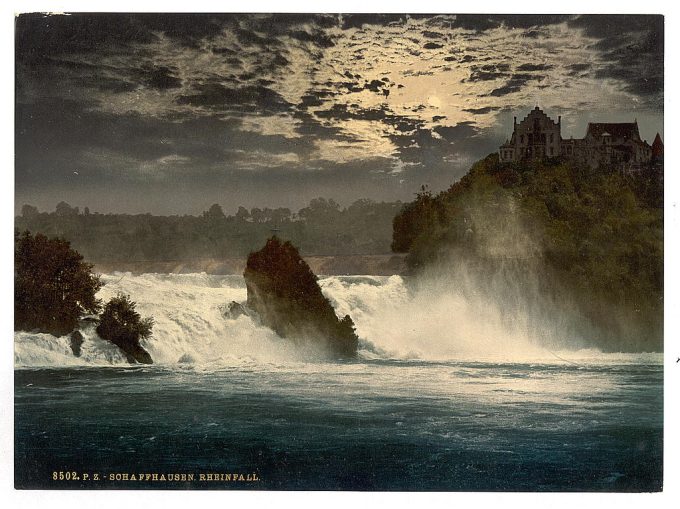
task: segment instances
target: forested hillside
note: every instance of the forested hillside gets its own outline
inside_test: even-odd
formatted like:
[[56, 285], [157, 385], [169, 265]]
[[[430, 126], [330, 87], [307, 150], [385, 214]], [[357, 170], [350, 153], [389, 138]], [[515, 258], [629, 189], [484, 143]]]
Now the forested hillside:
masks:
[[580, 168], [565, 161], [501, 164], [495, 154], [476, 163], [466, 175], [444, 192], [434, 195], [425, 188], [394, 220], [393, 251], [408, 252], [407, 263], [413, 273], [463, 262], [483, 282], [500, 274], [516, 283], [530, 280], [538, 285], [542, 297], [532, 304], [538, 307], [549, 301], [576, 309], [580, 320], [580, 333], [590, 337], [598, 346], [611, 350], [660, 350], [662, 346], [663, 314], [663, 181], [661, 168], [651, 167], [638, 174], [624, 175], [616, 170]]

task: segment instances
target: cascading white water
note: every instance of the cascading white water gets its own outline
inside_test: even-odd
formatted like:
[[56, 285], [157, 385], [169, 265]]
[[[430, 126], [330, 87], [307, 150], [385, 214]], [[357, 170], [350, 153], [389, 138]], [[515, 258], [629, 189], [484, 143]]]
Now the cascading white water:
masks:
[[[349, 314], [354, 321], [360, 340], [360, 357], [367, 359], [376, 358], [437, 360], [556, 361], [563, 356], [580, 361], [596, 356], [601, 362], [603, 355], [594, 349], [557, 354], [543, 345], [541, 337], [532, 337], [520, 316], [510, 324], [495, 303], [470, 297], [445, 286], [423, 286], [411, 293], [400, 276], [331, 276], [320, 278], [320, 285], [340, 316]], [[142, 343], [156, 363], [162, 365], [227, 366], [248, 363], [280, 363], [299, 362], [308, 359], [309, 352], [302, 352], [247, 315], [232, 319], [223, 317], [224, 308], [232, 301], [243, 302], [247, 298], [243, 277], [200, 274], [144, 274], [116, 273], [101, 276], [105, 284], [98, 296], [106, 301], [118, 292], [129, 293], [141, 315], [154, 317], [153, 336]], [[71, 351], [68, 337], [56, 338], [49, 335], [24, 332], [15, 333], [15, 366], [126, 365], [125, 357], [115, 346], [98, 338], [94, 324], [82, 328], [84, 339], [81, 356], [77, 359]], [[617, 355], [618, 362], [628, 356]]]

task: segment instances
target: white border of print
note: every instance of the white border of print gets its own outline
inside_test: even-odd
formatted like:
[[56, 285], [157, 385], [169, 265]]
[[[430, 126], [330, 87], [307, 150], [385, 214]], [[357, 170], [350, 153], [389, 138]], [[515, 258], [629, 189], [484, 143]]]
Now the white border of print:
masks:
[[187, 492], [125, 491], [17, 491], [13, 489], [13, 410], [12, 279], [14, 194], [14, 15], [19, 12], [221, 12], [225, 11], [270, 12], [410, 12], [437, 13], [449, 12], [470, 13], [563, 13], [567, 9], [573, 13], [640, 13], [665, 14], [666, 21], [665, 119], [679, 119], [678, 99], [671, 94], [679, 90], [677, 60], [670, 58], [677, 54], [680, 25], [678, 4], [656, 0], [637, 2], [572, 0], [568, 3], [485, 1], [462, 3], [426, 0], [415, 1], [339, 0], [316, 2], [308, 0], [279, 1], [257, 0], [243, 4], [201, 0], [184, 1], [112, 0], [29, 1], [9, 2], [1, 7], [2, 69], [2, 137], [3, 170], [0, 174], [1, 209], [0, 222], [0, 268], [2, 295], [0, 325], [2, 329], [0, 376], [2, 405], [0, 415], [0, 498], [10, 507], [31, 507], [48, 506], [52, 508], [96, 505], [99, 509], [127, 507], [182, 507], [209, 504], [228, 504], [233, 507], [255, 507], [274, 504], [283, 509], [325, 506], [324, 509], [385, 506], [392, 508], [420, 506], [499, 506], [515, 508], [538, 502], [556, 508], [617, 506], [621, 508], [645, 506], [677, 508], [680, 501], [680, 474], [678, 458], [680, 443], [678, 414], [680, 367], [680, 345], [678, 341], [680, 309], [680, 268], [677, 263], [680, 245], [680, 178], [677, 153], [674, 149], [678, 129], [668, 121], [665, 127], [666, 162], [665, 239], [665, 384], [664, 492], [657, 494], [514, 494], [480, 493], [230, 492], [191, 491]]

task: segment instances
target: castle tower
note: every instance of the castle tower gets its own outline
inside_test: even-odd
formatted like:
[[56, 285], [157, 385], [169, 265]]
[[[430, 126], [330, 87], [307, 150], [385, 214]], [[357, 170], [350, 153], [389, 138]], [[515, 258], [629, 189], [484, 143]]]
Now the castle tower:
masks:
[[537, 106], [518, 124], [515, 116], [513, 123], [513, 133], [510, 141], [499, 148], [500, 161], [507, 162], [521, 160], [535, 160], [560, 156], [561, 150], [561, 116], [556, 123]]

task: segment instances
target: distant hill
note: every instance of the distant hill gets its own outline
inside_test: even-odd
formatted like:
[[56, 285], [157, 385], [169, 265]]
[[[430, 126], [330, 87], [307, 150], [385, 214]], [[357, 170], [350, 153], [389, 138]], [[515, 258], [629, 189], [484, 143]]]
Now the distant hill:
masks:
[[425, 188], [394, 218], [392, 247], [395, 252], [408, 253], [406, 261], [410, 272], [417, 273], [464, 263], [467, 270], [488, 290], [499, 277], [506, 281], [507, 295], [493, 286], [499, 300], [515, 298], [517, 288], [522, 288], [534, 312], [549, 313], [550, 307], [568, 309], [574, 317], [571, 330], [596, 346], [608, 351], [660, 351], [663, 347], [663, 188], [662, 169], [652, 166], [636, 174], [624, 175], [616, 171], [594, 170], [558, 160], [548, 162], [500, 163], [496, 153], [474, 164], [466, 175], [447, 190], [434, 195]]

